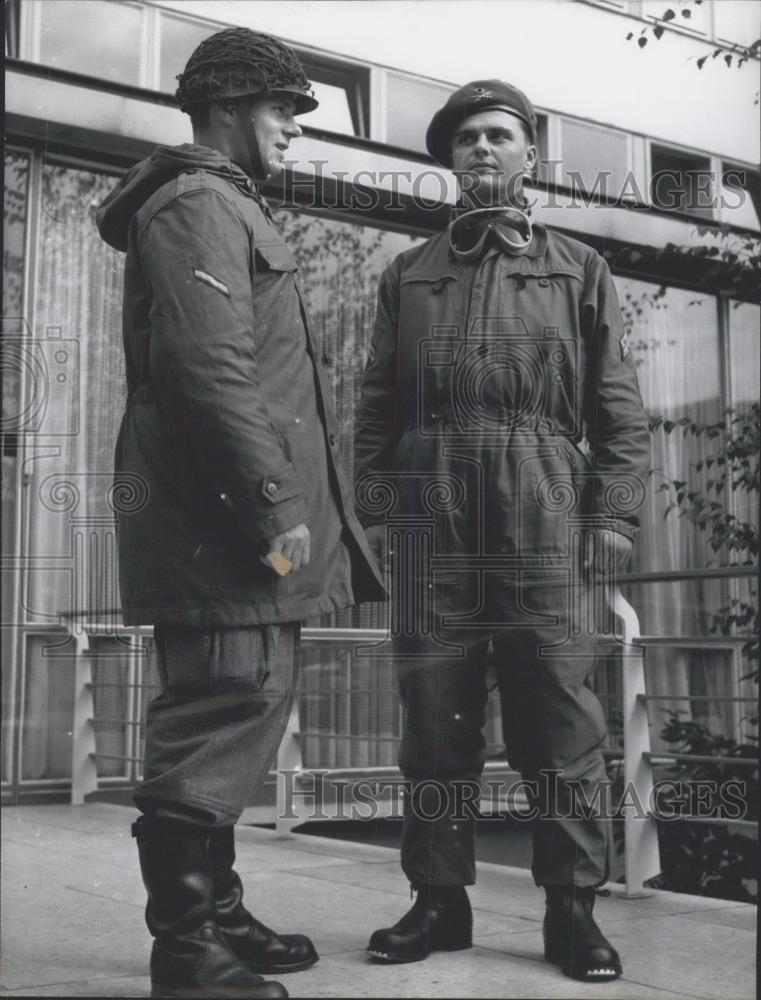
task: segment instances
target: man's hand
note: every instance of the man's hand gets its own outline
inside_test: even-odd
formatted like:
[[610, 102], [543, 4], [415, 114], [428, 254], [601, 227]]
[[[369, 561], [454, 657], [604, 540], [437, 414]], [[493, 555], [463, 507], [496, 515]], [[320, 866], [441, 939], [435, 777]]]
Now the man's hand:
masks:
[[589, 531], [586, 537], [586, 550], [583, 565], [584, 569], [605, 576], [613, 576], [626, 571], [630, 560], [633, 544], [629, 538], [611, 529], [598, 528]]
[[387, 566], [389, 553], [387, 546], [387, 530], [385, 526], [381, 525], [373, 525], [365, 528], [365, 534], [368, 545], [377, 561], [381, 570], [384, 572]]
[[[310, 533], [306, 524], [301, 523], [268, 541], [267, 546], [267, 553], [279, 552], [291, 562], [294, 571], [309, 564], [310, 558]], [[269, 565], [261, 555], [260, 559], [265, 565]]]

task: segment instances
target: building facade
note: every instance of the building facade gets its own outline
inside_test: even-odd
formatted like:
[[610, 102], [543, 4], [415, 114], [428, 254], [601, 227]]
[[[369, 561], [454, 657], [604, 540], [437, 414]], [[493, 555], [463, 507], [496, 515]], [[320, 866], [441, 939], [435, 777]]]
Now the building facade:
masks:
[[[77, 697], [75, 647], [84, 622], [97, 627], [93, 643], [99, 774], [106, 784], [127, 785], [136, 779], [140, 746], [140, 717], [152, 680], [143, 649], [120, 634], [113, 520], [134, 498], [113, 495], [110, 462], [125, 394], [120, 326], [122, 257], [98, 240], [93, 213], [120, 173], [158, 145], [190, 141], [189, 122], [174, 105], [175, 78], [198, 41], [227, 25], [243, 25], [279, 36], [298, 49], [321, 104], [305, 122], [284, 186], [266, 191], [296, 252], [315, 340], [331, 379], [349, 473], [353, 416], [371, 332], [377, 279], [394, 255], [444, 226], [454, 196], [453, 178], [426, 156], [423, 139], [432, 114], [465, 80], [500, 77], [525, 89], [539, 110], [540, 166], [531, 188], [535, 217], [597, 247], [611, 264], [653, 425], [653, 477], [627, 594], [639, 613], [643, 633], [665, 639], [648, 650], [648, 689], [718, 732], [739, 737], [749, 732], [742, 703], [744, 662], [739, 641], [712, 631], [719, 608], [755, 602], [748, 549], [712, 548], [702, 528], [667, 508], [676, 479], [710, 492], [716, 437], [681, 432], [680, 420], [711, 427], [748, 412], [759, 395], [759, 290], [732, 267], [738, 256], [759, 253], [758, 88], [758, 2], [687, 3], [664, 21], [665, 3], [516, 0], [512, 2], [271, 2], [267, 0], [10, 0], [6, 6], [6, 108], [3, 362], [3, 795], [8, 800], [66, 792], [70, 785], [72, 732]], [[323, 641], [307, 654], [301, 690], [302, 745], [307, 766], [359, 768], [393, 764], [400, 723], [389, 661], [355, 661], [351, 646]], [[337, 630], [385, 627], [387, 609], [372, 606], [310, 625]], [[716, 499], [739, 521], [756, 524], [757, 493], [728, 489]], [[597, 679], [615, 725], [620, 664], [613, 663]], [[489, 735], [500, 753], [493, 709]]]

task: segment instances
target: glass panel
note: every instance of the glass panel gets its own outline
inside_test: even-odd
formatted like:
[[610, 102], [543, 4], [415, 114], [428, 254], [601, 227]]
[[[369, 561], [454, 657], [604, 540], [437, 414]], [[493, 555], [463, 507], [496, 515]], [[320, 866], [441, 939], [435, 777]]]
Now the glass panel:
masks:
[[165, 93], [174, 94], [177, 88], [177, 75], [182, 72], [189, 57], [202, 40], [220, 30], [219, 25], [195, 22], [161, 13], [160, 35], [160, 90]]
[[694, 464], [709, 454], [716, 446], [702, 436], [686, 435], [675, 425], [682, 417], [705, 424], [720, 421], [722, 412], [716, 299], [696, 292], [670, 288], [661, 293], [657, 285], [630, 279], [615, 278], [615, 282], [635, 359], [644, 404], [651, 417], [666, 420], [652, 432], [652, 472], [646, 508], [640, 513], [642, 529], [635, 555], [635, 571], [671, 570], [704, 567], [718, 562], [698, 528], [673, 512], [666, 516], [669, 493], [658, 489], [674, 479], [704, 485], [710, 474], [708, 470], [696, 471]]
[[[752, 404], [758, 404], [761, 393], [761, 307], [748, 303], [730, 303], [729, 318], [731, 403], [736, 415], [747, 414]], [[740, 634], [754, 633], [752, 621], [745, 621], [746, 616], [758, 615], [758, 580], [751, 578], [738, 581], [734, 595], [738, 603], [731, 611], [741, 619], [737, 627]], [[757, 532], [759, 525], [759, 490], [737, 490], [733, 495], [734, 512], [740, 521], [753, 525]], [[744, 704], [740, 714], [741, 730], [746, 741], [758, 736], [757, 724], [753, 727], [748, 720], [757, 713], [753, 704]], [[745, 654], [740, 654], [740, 676], [746, 676], [758, 669], [758, 663]], [[740, 695], [758, 698], [758, 687], [749, 678], [740, 684]]]
[[745, 46], [751, 45], [759, 36], [759, 22], [757, 5], [746, 0], [723, 0], [712, 4], [714, 23], [714, 38]]
[[[349, 222], [308, 215], [300, 212], [282, 211], [276, 213], [276, 221], [295, 253], [299, 267], [299, 276], [312, 334], [318, 354], [325, 365], [340, 429], [340, 452], [343, 466], [351, 482], [353, 473], [353, 432], [363, 373], [373, 327], [378, 282], [384, 269], [396, 255], [419, 242], [415, 237]], [[346, 626], [383, 627], [387, 605], [363, 605], [331, 617], [332, 624]]]
[[732, 405], [737, 410], [743, 410], [750, 404], [758, 402], [761, 392], [761, 307], [750, 303], [731, 302], [729, 312], [730, 346], [731, 368], [730, 372]]
[[[727, 554], [709, 546], [707, 532], [667, 505], [674, 499], [674, 488], [660, 489], [675, 480], [687, 483], [690, 490], [705, 492], [716, 473], [706, 466], [696, 467], [717, 449], [717, 439], [687, 432], [677, 423], [682, 418], [704, 425], [722, 421], [722, 403], [717, 305], [714, 298], [695, 292], [670, 288], [664, 290], [645, 282], [615, 278], [638, 373], [643, 399], [651, 419], [660, 417], [651, 437], [651, 474], [646, 505], [640, 513], [641, 531], [634, 549], [633, 572], [674, 571], [726, 565]], [[641, 631], [646, 635], [709, 635], [715, 613], [729, 602], [730, 582], [725, 580], [692, 580], [688, 582], [666, 582], [623, 588], [640, 618]], [[729, 653], [709, 648], [702, 650], [655, 646], [647, 649], [646, 662], [648, 694], [673, 695], [690, 693], [698, 672], [705, 669], [717, 694], [734, 681], [730, 670], [724, 670]], [[689, 704], [674, 703], [688, 712]]]
[[[17, 454], [18, 434], [23, 428], [20, 393], [22, 372], [26, 369], [27, 347], [23, 335], [25, 242], [27, 216], [30, 160], [26, 154], [7, 149], [5, 159], [3, 309], [2, 370], [2, 551], [5, 557], [12, 560], [18, 553], [18, 540], [16, 531], [18, 458]], [[7, 661], [13, 645], [9, 629], [4, 635], [2, 677], [2, 763], [0, 771], [3, 781], [10, 780], [12, 767], [11, 747], [14, 706], [13, 692], [16, 664]], [[2, 624], [7, 627], [18, 620], [18, 610], [14, 605], [13, 580], [9, 572], [5, 577], [2, 592]]]
[[721, 198], [722, 220], [735, 226], [758, 230], [761, 224], [757, 207], [750, 191], [759, 189], [759, 176], [757, 171], [751, 171], [746, 168], [724, 164], [721, 180]]
[[444, 104], [455, 88], [447, 85], [415, 79], [388, 71], [386, 77], [387, 98], [386, 142], [414, 151], [426, 152], [425, 141], [425, 134], [432, 117]]
[[[90, 642], [93, 653], [92, 668], [96, 753], [129, 757], [133, 727], [120, 724], [131, 719], [129, 712], [132, 690], [127, 686], [130, 682], [130, 650], [126, 640], [107, 637], [96, 637]], [[98, 756], [96, 761], [98, 777], [128, 777], [130, 765], [125, 761]]]
[[36, 303], [35, 352], [39, 361], [41, 402], [34, 427], [27, 436], [29, 447], [36, 446], [35, 460], [29, 462], [28, 558], [30, 567], [26, 600], [27, 617], [36, 621], [57, 621], [60, 613], [86, 609], [91, 614], [113, 614], [118, 607], [114, 522], [110, 498], [114, 447], [125, 398], [124, 362], [121, 341], [122, 256], [99, 240], [92, 213], [115, 182], [113, 178], [86, 170], [48, 164], [43, 166]]
[[[137, 675], [136, 679], [138, 696], [140, 727], [135, 741], [136, 755], [142, 760], [144, 752], [144, 745], [145, 725], [147, 710], [150, 701], [160, 693], [161, 687], [159, 674], [154, 654], [154, 643], [152, 638], [142, 640], [142, 649], [137, 660]], [[142, 777], [142, 766], [138, 765], [136, 769], [137, 776]]]
[[[701, 34], [706, 34], [708, 29], [709, 3], [699, 6], [692, 4], [687, 8], [680, 4], [677, 8], [679, 13], [670, 23], [674, 26], [690, 29]], [[642, 17], [662, 20], [665, 12], [669, 5], [661, 0], [642, 0]], [[720, 4], [716, 3], [709, 5], [713, 7], [722, 6], [727, 0], [721, 0]]]
[[71, 777], [72, 735], [74, 700], [74, 642], [63, 635], [31, 636], [27, 637], [22, 730], [22, 750], [21, 775], [23, 780], [39, 780]]
[[[730, 303], [729, 314], [730, 358], [730, 380], [731, 402], [735, 416], [747, 414], [753, 404], [758, 405], [761, 393], [761, 308], [752, 303]], [[734, 511], [740, 520], [751, 523], [758, 527], [758, 492], [739, 489], [734, 492]]]
[[311, 80], [315, 97], [319, 102], [319, 107], [314, 111], [299, 119], [299, 123], [315, 128], [321, 128], [338, 133], [351, 135], [355, 134], [355, 129], [352, 119], [349, 101], [349, 94], [345, 88], [321, 82], [317, 80]]
[[[609, 198], [617, 198], [625, 188], [628, 174], [628, 140], [626, 134], [567, 119], [562, 119], [562, 153], [563, 183], [590, 192], [599, 191], [600, 195]], [[574, 177], [568, 176], [571, 171]]]
[[709, 159], [691, 155], [675, 150], [653, 146], [651, 152], [651, 200], [654, 205], [663, 209], [685, 212], [707, 219], [714, 218], [713, 202], [715, 197], [713, 189], [713, 180]]
[[57, 0], [40, 4], [40, 63], [126, 84], [139, 85], [142, 47], [142, 9], [107, 0]]

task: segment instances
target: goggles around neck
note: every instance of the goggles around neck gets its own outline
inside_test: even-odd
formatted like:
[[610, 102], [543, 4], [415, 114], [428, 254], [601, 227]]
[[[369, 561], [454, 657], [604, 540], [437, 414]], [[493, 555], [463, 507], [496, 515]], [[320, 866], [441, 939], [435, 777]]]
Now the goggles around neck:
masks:
[[533, 231], [532, 223], [528, 214], [522, 210], [506, 206], [470, 209], [455, 216], [449, 224], [448, 233], [450, 248], [457, 259], [468, 262], [479, 258], [491, 233], [493, 233], [498, 245], [511, 256], [520, 256], [526, 253], [532, 241]]

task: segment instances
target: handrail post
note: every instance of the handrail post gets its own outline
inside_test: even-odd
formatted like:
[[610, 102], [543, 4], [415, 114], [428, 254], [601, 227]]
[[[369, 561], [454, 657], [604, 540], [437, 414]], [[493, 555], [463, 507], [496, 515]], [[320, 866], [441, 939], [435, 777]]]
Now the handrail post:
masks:
[[[289, 834], [295, 826], [302, 822], [294, 810], [293, 786], [302, 770], [302, 759], [298, 700], [292, 707], [287, 726], [277, 752], [276, 789], [276, 811], [275, 824], [277, 834], [283, 836]], [[286, 772], [295, 772], [287, 781]]]
[[654, 781], [649, 757], [650, 749], [649, 722], [645, 692], [644, 650], [637, 643], [640, 633], [639, 622], [635, 611], [616, 587], [610, 595], [612, 609], [620, 624], [622, 643], [624, 759], [624, 828], [625, 896], [631, 899], [647, 895], [643, 887], [645, 881], [661, 871], [656, 821], [652, 813]]
[[86, 795], [97, 790], [98, 784], [97, 766], [95, 755], [94, 700], [92, 680], [92, 667], [89, 638], [85, 628], [71, 630], [75, 645], [74, 664], [74, 699], [72, 741], [71, 782], [71, 805], [84, 804]]

